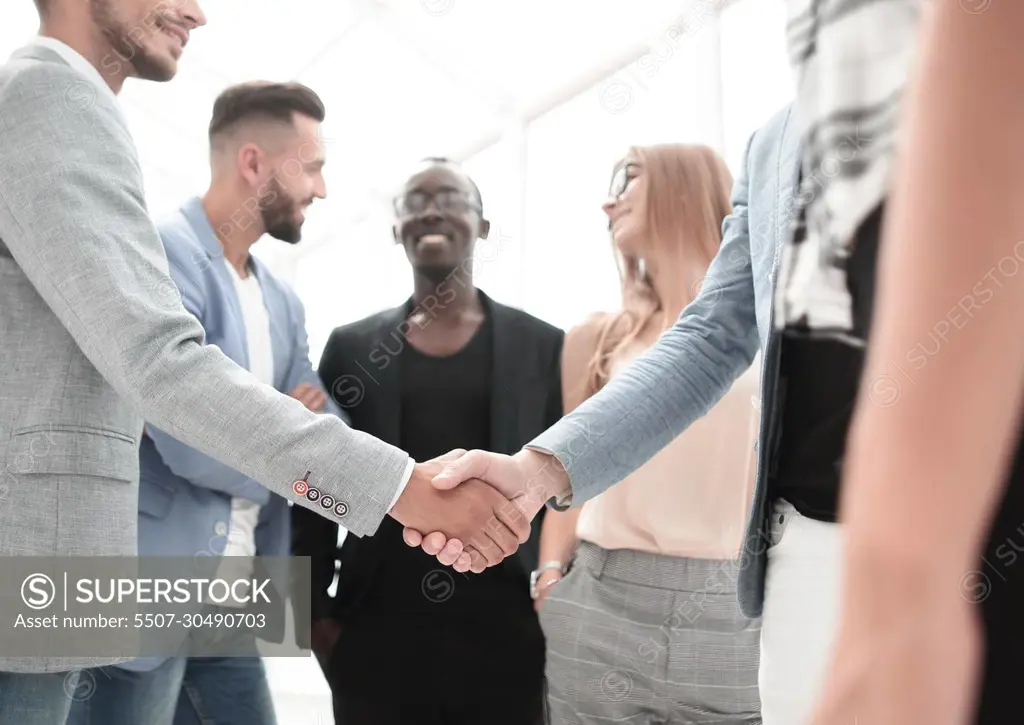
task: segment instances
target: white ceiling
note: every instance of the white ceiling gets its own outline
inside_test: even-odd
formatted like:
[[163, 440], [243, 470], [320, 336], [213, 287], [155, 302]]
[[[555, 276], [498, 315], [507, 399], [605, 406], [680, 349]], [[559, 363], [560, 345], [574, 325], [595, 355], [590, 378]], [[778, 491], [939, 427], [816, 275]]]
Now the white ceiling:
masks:
[[[165, 84], [129, 82], [121, 96], [146, 171], [147, 193], [156, 216], [170, 210], [207, 183], [206, 126], [215, 96], [229, 84], [255, 79], [298, 80], [321, 94], [329, 113], [323, 129], [328, 142], [328, 181], [332, 195], [347, 202], [331, 206], [347, 221], [360, 217], [358, 210], [388, 200], [395, 183], [414, 160], [433, 154], [463, 158], [493, 143], [516, 118], [533, 118], [642, 55], [684, 17], [693, 23], [731, 0], [420, 0], [203, 0], [209, 24], [194, 32], [175, 81]], [[34, 8], [28, 0], [16, 0], [0, 33], [0, 58], [28, 39], [37, 29]]]
[[[168, 84], [128, 83], [122, 97], [128, 114], [148, 168], [164, 170], [168, 187], [196, 187], [205, 166], [205, 127], [214, 98], [228, 84], [255, 79], [303, 81], [321, 95], [329, 112], [323, 133], [328, 138], [331, 192], [359, 206], [370, 197], [389, 196], [395, 182], [414, 160], [429, 155], [463, 156], [494, 138], [516, 117], [530, 114], [539, 104], [600, 78], [643, 52], [644, 44], [681, 13], [679, 0], [649, 0], [627, 3], [616, 0], [321, 0], [210, 0], [204, 4], [209, 24], [194, 33], [176, 80]], [[195, 173], [183, 172], [182, 153], [195, 160]]]
[[[310, 86], [325, 100], [328, 200], [312, 206], [300, 246], [260, 241], [257, 253], [295, 283], [306, 304], [312, 346], [334, 325], [400, 300], [407, 291], [406, 264], [390, 243], [390, 197], [413, 163], [424, 156], [444, 155], [464, 159], [483, 151], [522, 121], [544, 118], [531, 126], [529, 191], [515, 144], [504, 144], [476, 157], [473, 174], [480, 174], [492, 220], [517, 240], [506, 253], [494, 291], [557, 324], [569, 325], [583, 312], [617, 300], [617, 282], [611, 265], [601, 285], [591, 270], [578, 277], [602, 288], [601, 301], [577, 289], [578, 309], [558, 301], [558, 285], [539, 272], [537, 259], [564, 261], [540, 266], [578, 269], [593, 248], [595, 270], [606, 264], [606, 227], [598, 208], [612, 160], [632, 143], [696, 140], [739, 154], [750, 131], [787, 97], [777, 80], [789, 78], [782, 41], [783, 0], [200, 0], [209, 24], [193, 33], [176, 78], [166, 85], [130, 81], [120, 97], [142, 159], [149, 210], [158, 218], [205, 189], [209, 179], [206, 130], [215, 97], [228, 85], [248, 80], [297, 80]], [[35, 34], [38, 22], [31, 0], [6, 0], [0, 31], [0, 60]], [[717, 34], [700, 32], [710, 14], [735, 4], [721, 41], [723, 58], [715, 64]], [[366, 273], [348, 276], [345, 285], [319, 279], [313, 272], [351, 268], [354, 263]], [[607, 92], [631, 91], [625, 111]], [[520, 204], [533, 204], [527, 229]], [[727, 80], [730, 94], [715, 89]], [[571, 122], [558, 121], [571, 108]]]

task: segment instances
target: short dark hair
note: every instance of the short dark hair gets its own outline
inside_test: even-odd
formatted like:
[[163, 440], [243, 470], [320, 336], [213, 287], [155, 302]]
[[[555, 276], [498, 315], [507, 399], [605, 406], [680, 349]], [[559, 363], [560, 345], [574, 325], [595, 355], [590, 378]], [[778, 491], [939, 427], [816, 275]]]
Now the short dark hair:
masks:
[[482, 218], [483, 214], [483, 205], [481, 193], [476, 183], [463, 169], [460, 163], [448, 157], [437, 156], [435, 157], [427, 157], [421, 160], [424, 163], [449, 165], [459, 170], [466, 177], [470, 184], [477, 203], [479, 207], [479, 213]]
[[263, 81], [256, 81], [231, 86], [222, 92], [216, 99], [209, 128], [209, 136], [211, 141], [217, 136], [230, 130], [242, 121], [257, 119], [267, 119], [291, 124], [294, 113], [299, 113], [322, 123], [326, 114], [324, 105], [318, 95], [307, 86], [297, 83], [278, 83]]

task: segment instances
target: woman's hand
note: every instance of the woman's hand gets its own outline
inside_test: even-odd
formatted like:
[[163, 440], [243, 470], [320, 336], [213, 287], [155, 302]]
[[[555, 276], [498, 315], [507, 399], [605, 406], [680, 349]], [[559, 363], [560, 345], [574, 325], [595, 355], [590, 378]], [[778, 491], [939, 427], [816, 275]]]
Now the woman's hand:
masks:
[[539, 613], [542, 605], [546, 598], [554, 587], [563, 577], [562, 573], [554, 569], [550, 569], [541, 573], [538, 578], [536, 586], [537, 595], [534, 601], [534, 609]]

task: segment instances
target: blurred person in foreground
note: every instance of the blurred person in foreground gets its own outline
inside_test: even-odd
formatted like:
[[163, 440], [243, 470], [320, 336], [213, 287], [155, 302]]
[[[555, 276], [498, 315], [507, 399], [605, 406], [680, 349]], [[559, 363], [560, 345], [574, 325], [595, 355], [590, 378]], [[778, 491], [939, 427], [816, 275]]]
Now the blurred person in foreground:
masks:
[[[1020, 718], [1019, 672], [1024, 653], [1024, 568], [1018, 560], [1024, 516], [1024, 445], [1020, 425], [1024, 391], [1024, 281], [1018, 271], [1024, 260], [1024, 155], [1019, 133], [1024, 121], [1024, 60], [1018, 43], [1024, 26], [1024, 4], [890, 0], [868, 4], [849, 0], [830, 4], [792, 0], [790, 42], [801, 83], [799, 110], [809, 132], [805, 165], [835, 152], [835, 142], [854, 123], [870, 130], [863, 154], [840, 168], [807, 204], [786, 260], [779, 301], [788, 310], [778, 322], [797, 332], [868, 346], [842, 483], [841, 514], [846, 531], [841, 608], [831, 666], [813, 725], [1003, 724]], [[874, 264], [860, 272], [843, 261], [877, 247], [877, 294]], [[867, 290], [851, 300], [849, 289]]]
[[[35, 0], [41, 19], [40, 35], [0, 67], [0, 333], [0, 471], [7, 493], [0, 502], [0, 557], [136, 556], [137, 550], [139, 447], [145, 421], [251, 478], [292, 502], [339, 520], [357, 536], [372, 534], [386, 515], [474, 538], [482, 551], [462, 552], [477, 572], [512, 553], [531, 531], [516, 507], [491, 487], [476, 481], [466, 493], [437, 491], [429, 482], [440, 464], [414, 461], [405, 452], [352, 429], [337, 417], [313, 413], [302, 402], [263, 384], [212, 345], [204, 345], [204, 328], [182, 304], [157, 230], [147, 211], [138, 155], [117, 97], [127, 77], [164, 82], [174, 77], [191, 34], [207, 22], [197, 0]], [[124, 655], [74, 651], [75, 639], [63, 638], [57, 647], [42, 647], [26, 656], [0, 652], [0, 723], [61, 725], [65, 721], [80, 668], [113, 664], [136, 655], [128, 643]], [[328, 496], [337, 505], [328, 511], [319, 505]], [[41, 443], [51, 454], [37, 455]]]
[[[1019, 708], [1017, 673], [1023, 647], [1024, 574], [1016, 563], [1016, 540], [1024, 513], [1024, 447], [1019, 426], [1024, 394], [1024, 344], [1017, 333], [1024, 321], [1024, 286], [1015, 274], [1024, 255], [1019, 239], [1024, 222], [1018, 201], [1024, 189], [1024, 164], [1016, 150], [1024, 103], [1015, 89], [1024, 75], [1017, 39], [1024, 24], [1024, 5], [1016, 3], [924, 3], [917, 0], [824, 3], [791, 0], [790, 43], [799, 79], [798, 113], [806, 131], [799, 213], [780, 270], [775, 328], [805, 366], [817, 366], [821, 379], [854, 394], [846, 404], [834, 398], [818, 401], [823, 414], [848, 419], [858, 405], [847, 453], [834, 463], [844, 478], [816, 488], [826, 514], [850, 522], [829, 557], [827, 597], [818, 597], [829, 634], [810, 643], [789, 639], [788, 647], [816, 660], [832, 655], [826, 679], [816, 667], [813, 697], [821, 694], [816, 713], [804, 694], [784, 706], [794, 717], [771, 722], [823, 725], [931, 723], [1001, 723]], [[550, 466], [545, 492], [565, 488], [565, 474]], [[496, 461], [470, 460], [466, 470], [494, 468], [493, 483], [501, 477]], [[875, 310], [876, 256], [880, 253], [879, 293]], [[776, 508], [780, 526], [793, 514]], [[545, 469], [535, 461], [528, 478]], [[762, 648], [762, 672], [769, 649]]]
[[[737, 598], [738, 558], [754, 480], [759, 365], [753, 364], [707, 414], [616, 487], [569, 511], [547, 511], [543, 527], [537, 601], [547, 643], [548, 706], [554, 724], [642, 719], [684, 724], [713, 717], [716, 723], [761, 723], [757, 685], [760, 621], [743, 616]], [[633, 148], [616, 167], [605, 209], [622, 282], [622, 311], [596, 314], [567, 334], [563, 362], [563, 396], [569, 410], [600, 389], [671, 326], [699, 290], [708, 267], [720, 247], [722, 221], [730, 212], [731, 174], [715, 152], [705, 146], [665, 145]], [[612, 695], [628, 681], [630, 691], [625, 698]], [[571, 571], [561, 579], [575, 550]]]
[[[403, 248], [412, 268], [413, 295], [400, 306], [335, 329], [324, 350], [318, 369], [323, 384], [350, 416], [353, 426], [409, 451], [415, 457], [433, 457], [457, 448], [483, 447], [512, 453], [562, 416], [560, 366], [563, 332], [524, 312], [495, 302], [475, 285], [474, 253], [479, 239], [491, 264], [502, 264], [500, 238], [487, 243], [491, 231], [479, 189], [457, 164], [442, 158], [427, 159], [408, 179], [395, 202], [394, 238]], [[295, 507], [295, 555], [312, 557], [314, 648], [334, 694], [335, 721], [349, 725], [533, 725], [543, 722], [544, 640], [529, 594], [529, 575], [535, 568], [541, 517], [534, 522], [536, 536], [505, 562], [470, 577], [441, 569], [433, 557], [403, 544], [401, 524], [385, 522], [372, 537], [346, 537], [339, 552], [337, 524]], [[339, 563], [336, 596], [327, 595]]]
[[[173, 277], [185, 306], [203, 325], [208, 341], [262, 382], [301, 401], [310, 411], [340, 413], [328, 400], [309, 361], [304, 309], [298, 296], [249, 251], [265, 235], [293, 245], [299, 242], [306, 208], [327, 195], [322, 172], [325, 159], [320, 130], [326, 109], [313, 90], [298, 84], [255, 82], [229, 87], [216, 100], [209, 129], [211, 184], [204, 196], [190, 199], [159, 228]], [[150, 425], [140, 443], [139, 556], [223, 557], [218, 575], [230, 580], [255, 576], [254, 556], [287, 557], [290, 553], [291, 528], [288, 502], [250, 478], [205, 455]], [[230, 649], [232, 656], [188, 656], [144, 658], [87, 673], [94, 693], [73, 703], [68, 725], [102, 722], [108, 725], [199, 725], [210, 720], [227, 725], [274, 725], [276, 719], [263, 664], [255, 649], [255, 638], [281, 642], [285, 636], [282, 606], [279, 611], [265, 612], [266, 629], [239, 629], [219, 651]], [[277, 590], [288, 591], [288, 577], [274, 568]], [[227, 613], [240, 608], [229, 598], [218, 612]]]

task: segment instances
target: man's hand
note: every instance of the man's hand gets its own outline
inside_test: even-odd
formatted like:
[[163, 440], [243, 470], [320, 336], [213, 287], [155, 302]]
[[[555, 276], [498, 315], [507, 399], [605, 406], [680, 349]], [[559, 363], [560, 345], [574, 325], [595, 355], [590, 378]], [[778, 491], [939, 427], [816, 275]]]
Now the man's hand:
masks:
[[289, 396], [295, 398], [311, 411], [317, 413], [322, 413], [326, 403], [326, 395], [320, 387], [309, 383], [301, 383], [290, 392]]
[[[475, 450], [460, 456], [448, 456], [443, 471], [433, 479], [433, 485], [438, 489], [451, 491], [471, 478], [485, 481], [515, 503], [530, 522], [551, 497], [561, 495], [571, 490], [568, 475], [558, 460], [553, 456], [529, 449], [525, 449], [512, 456]], [[406, 525], [404, 539], [409, 546], [421, 546], [426, 553], [436, 556], [441, 564], [454, 567], [457, 571], [465, 571], [465, 551], [472, 553], [472, 547], [466, 548], [463, 541], [436, 530], [424, 537], [423, 529]]]
[[[489, 566], [496, 565], [518, 549], [519, 544], [528, 540], [530, 533], [530, 520], [518, 506], [493, 487], [482, 481], [471, 478], [458, 487], [447, 490], [434, 486], [432, 481], [443, 469], [444, 463], [437, 459], [417, 464], [408, 484], [389, 514], [406, 527], [419, 531], [436, 531], [440, 536], [458, 541], [457, 551], [454, 545], [448, 549], [455, 552], [449, 564], [458, 563], [457, 570], [479, 573]], [[462, 541], [468, 544], [464, 551]]]

